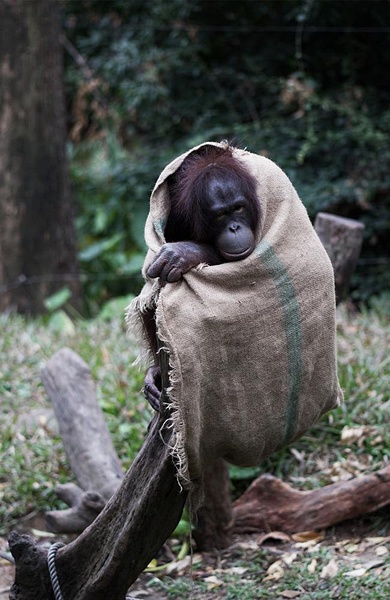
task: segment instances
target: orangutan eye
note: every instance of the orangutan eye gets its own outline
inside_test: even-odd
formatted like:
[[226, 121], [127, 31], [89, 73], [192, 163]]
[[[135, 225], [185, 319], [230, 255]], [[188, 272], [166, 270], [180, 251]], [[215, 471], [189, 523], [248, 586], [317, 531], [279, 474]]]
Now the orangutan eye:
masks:
[[244, 207], [243, 205], [239, 205], [235, 207], [234, 212], [236, 213], [240, 213], [244, 212]]

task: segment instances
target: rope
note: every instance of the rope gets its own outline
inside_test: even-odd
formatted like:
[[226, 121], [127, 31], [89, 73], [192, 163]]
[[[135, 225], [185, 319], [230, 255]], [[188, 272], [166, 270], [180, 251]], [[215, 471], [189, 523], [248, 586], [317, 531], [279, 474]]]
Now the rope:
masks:
[[63, 598], [57, 573], [55, 562], [55, 557], [58, 549], [64, 546], [64, 544], [60, 542], [57, 542], [50, 547], [47, 558], [48, 567], [52, 586], [55, 598], [55, 600], [63, 600]]

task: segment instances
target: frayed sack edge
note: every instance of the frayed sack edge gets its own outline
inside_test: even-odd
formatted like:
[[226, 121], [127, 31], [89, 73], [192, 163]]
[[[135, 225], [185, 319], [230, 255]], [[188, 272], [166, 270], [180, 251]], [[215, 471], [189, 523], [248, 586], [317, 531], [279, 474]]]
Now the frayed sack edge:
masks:
[[174, 389], [178, 390], [181, 383], [180, 369], [178, 365], [178, 359], [173, 350], [166, 333], [163, 310], [158, 300], [161, 288], [158, 283], [148, 283], [141, 294], [132, 301], [126, 310], [125, 317], [128, 330], [134, 334], [139, 344], [139, 354], [134, 364], [146, 368], [154, 364], [154, 357], [150, 347], [149, 339], [141, 316], [149, 310], [155, 311], [156, 327], [158, 337], [162, 345], [159, 351], [164, 351], [168, 353], [169, 372], [168, 370], [169, 385], [165, 391], [167, 399], [165, 405], [170, 415], [164, 422], [161, 429], [173, 430], [168, 444], [161, 436], [168, 448], [176, 469], [176, 476], [180, 491], [188, 491], [190, 498], [189, 504], [192, 514], [200, 506], [203, 496], [203, 486], [201, 480], [191, 481], [185, 449], [185, 427], [178, 401], [174, 393]]

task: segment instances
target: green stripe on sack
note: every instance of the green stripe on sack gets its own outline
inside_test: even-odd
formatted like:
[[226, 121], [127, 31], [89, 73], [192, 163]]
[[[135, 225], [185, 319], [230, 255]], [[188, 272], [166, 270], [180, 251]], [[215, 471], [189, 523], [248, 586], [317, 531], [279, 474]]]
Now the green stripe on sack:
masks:
[[300, 310], [294, 287], [286, 268], [279, 258], [271, 245], [263, 239], [256, 250], [256, 253], [262, 261], [268, 273], [273, 280], [279, 296], [281, 308], [284, 316], [284, 324], [286, 336], [288, 363], [288, 400], [286, 414], [286, 425], [284, 439], [285, 445], [294, 437], [298, 407], [298, 403], [301, 385], [302, 367], [302, 336]]

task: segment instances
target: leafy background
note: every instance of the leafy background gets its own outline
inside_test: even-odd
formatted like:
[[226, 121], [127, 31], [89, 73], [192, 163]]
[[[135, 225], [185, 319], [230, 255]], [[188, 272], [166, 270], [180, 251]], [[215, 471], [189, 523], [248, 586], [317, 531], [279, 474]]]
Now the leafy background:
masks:
[[264, 154], [279, 164], [293, 181], [312, 218], [321, 210], [361, 220], [366, 227], [361, 261], [351, 289], [354, 301], [365, 301], [390, 285], [390, 168], [390, 96], [388, 80], [390, 65], [390, 3], [386, 0], [330, 2], [326, 0], [241, 1], [165, 0], [109, 0], [67, 0], [64, 4], [64, 24], [71, 169], [77, 208], [77, 224], [88, 311], [93, 312], [106, 298], [139, 289], [139, 266], [144, 249], [143, 230], [150, 192], [161, 170], [175, 156], [205, 139], [227, 139], [254, 152]]

